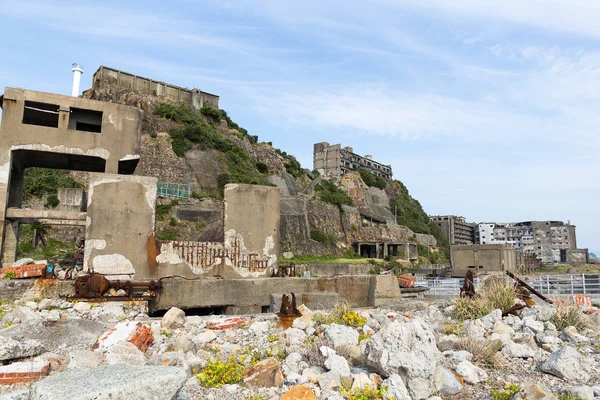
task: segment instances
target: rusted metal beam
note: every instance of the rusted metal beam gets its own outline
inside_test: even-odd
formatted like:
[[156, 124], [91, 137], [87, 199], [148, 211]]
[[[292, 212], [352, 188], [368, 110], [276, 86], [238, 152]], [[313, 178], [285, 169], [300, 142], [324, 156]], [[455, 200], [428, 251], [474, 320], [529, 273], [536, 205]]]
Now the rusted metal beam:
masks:
[[554, 304], [554, 301], [548, 298], [540, 293], [525, 282], [509, 271], [505, 271], [508, 276], [512, 278], [521, 286], [527, 289], [532, 293], [539, 297], [541, 299], [550, 304]]

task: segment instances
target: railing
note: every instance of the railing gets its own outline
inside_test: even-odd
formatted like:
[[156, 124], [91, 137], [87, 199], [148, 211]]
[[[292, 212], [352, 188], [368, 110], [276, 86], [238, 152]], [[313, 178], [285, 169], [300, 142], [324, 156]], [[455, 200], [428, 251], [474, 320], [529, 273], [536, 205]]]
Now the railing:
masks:
[[[549, 295], [600, 294], [600, 274], [565, 274], [561, 275], [518, 276], [520, 278], [542, 294]], [[424, 279], [415, 281], [417, 286], [424, 286], [430, 289], [429, 293], [434, 294], [459, 294], [463, 284], [464, 278], [433, 278], [431, 279]], [[478, 289], [482, 282], [481, 278], [475, 278], [475, 285]]]
[[184, 184], [174, 183], [159, 181], [157, 185], [157, 197], [167, 197], [181, 199], [189, 199], [192, 193], [192, 189], [190, 184]]

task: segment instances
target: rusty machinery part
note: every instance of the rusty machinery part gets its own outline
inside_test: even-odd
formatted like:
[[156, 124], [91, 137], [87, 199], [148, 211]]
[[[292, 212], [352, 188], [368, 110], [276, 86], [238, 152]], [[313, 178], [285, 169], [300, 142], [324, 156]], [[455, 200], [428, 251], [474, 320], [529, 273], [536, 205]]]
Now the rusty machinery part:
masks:
[[[74, 285], [75, 295], [69, 298], [69, 300], [82, 299], [89, 299], [109, 301], [138, 300], [150, 300], [156, 297], [156, 292], [162, 288], [161, 280], [155, 281], [137, 282], [133, 281], [109, 280], [102, 275], [96, 273], [92, 273], [88, 275], [78, 277], [75, 281]], [[124, 296], [105, 296], [110, 289], [118, 290], [122, 289], [127, 294]], [[140, 291], [150, 293], [146, 295], [135, 293]]]
[[296, 297], [294, 293], [291, 293], [291, 303], [288, 295], [283, 294], [281, 304], [280, 311], [276, 314], [280, 317], [298, 317], [302, 315], [297, 308], [296, 303]]
[[460, 291], [460, 297], [474, 297], [476, 293], [475, 294], [474, 276], [472, 271], [467, 271], [467, 272], [464, 279], [463, 286]]

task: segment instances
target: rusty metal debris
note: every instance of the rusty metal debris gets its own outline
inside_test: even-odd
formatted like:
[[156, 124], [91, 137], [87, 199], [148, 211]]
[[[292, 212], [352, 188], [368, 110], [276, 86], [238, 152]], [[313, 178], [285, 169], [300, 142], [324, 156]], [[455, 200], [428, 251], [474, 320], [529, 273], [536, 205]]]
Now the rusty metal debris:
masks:
[[471, 298], [475, 296], [475, 293], [474, 276], [472, 271], [468, 271], [464, 279], [463, 286], [461, 289], [460, 293], [460, 297], [467, 297]]
[[[69, 300], [80, 299], [93, 299], [99, 301], [115, 301], [138, 300], [150, 300], [156, 298], [156, 293], [162, 286], [161, 281], [154, 281], [140, 282], [117, 280], [108, 280], [102, 274], [91, 273], [91, 274], [79, 277], [74, 282], [75, 295]], [[107, 296], [110, 289], [125, 291], [125, 296]]]
[[281, 264], [279, 265], [277, 270], [273, 270], [271, 277], [295, 277], [296, 275], [295, 263], [290, 263], [288, 264]]
[[543, 295], [539, 292], [523, 281], [512, 273], [506, 270], [506, 274], [517, 282], [520, 287], [525, 289], [532, 293], [544, 301], [550, 304], [554, 304], [554, 302], [550, 299]]
[[291, 293], [291, 303], [289, 296], [283, 293], [280, 310], [276, 315], [279, 317], [279, 321], [276, 327], [281, 327], [285, 329], [291, 327], [295, 319], [301, 317], [301, 314], [296, 305], [296, 297], [294, 293]]

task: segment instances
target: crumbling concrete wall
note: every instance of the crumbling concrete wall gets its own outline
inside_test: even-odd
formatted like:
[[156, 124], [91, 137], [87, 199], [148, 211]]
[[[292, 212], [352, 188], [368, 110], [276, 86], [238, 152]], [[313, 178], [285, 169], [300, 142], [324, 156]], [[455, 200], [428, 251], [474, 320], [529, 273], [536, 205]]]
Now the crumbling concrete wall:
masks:
[[567, 249], [566, 252], [566, 260], [568, 264], [574, 265], [578, 265], [585, 264], [589, 263], [589, 254], [588, 249]]
[[277, 268], [279, 259], [280, 194], [278, 188], [254, 185], [230, 184], [225, 186], [223, 208], [223, 235], [220, 242], [160, 241], [160, 254], [155, 258], [159, 265], [159, 276], [176, 274], [191, 277], [202, 275], [227, 277], [229, 278], [269, 276], [271, 271]]
[[88, 191], [85, 252], [84, 253], [84, 269], [113, 277], [142, 279], [154, 276], [153, 265], [156, 260], [149, 260], [148, 247], [154, 240], [154, 229], [157, 182], [156, 178], [125, 175], [90, 174], [90, 182]]
[[513, 245], [497, 244], [488, 244], [484, 245], [451, 245], [452, 276], [463, 277], [470, 270], [474, 273], [486, 273], [493, 272], [516, 271], [516, 251]]
[[[225, 205], [224, 218], [225, 246], [239, 246], [246, 249], [250, 253], [264, 257], [267, 261], [266, 269], [277, 268], [279, 256], [280, 202], [280, 190], [276, 187], [236, 184], [229, 184], [225, 186], [224, 195]], [[267, 271], [251, 271], [244, 265], [232, 265], [233, 269], [242, 276], [257, 276]]]

